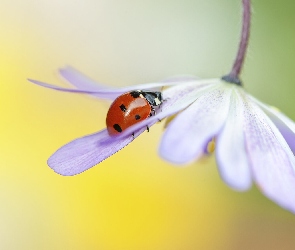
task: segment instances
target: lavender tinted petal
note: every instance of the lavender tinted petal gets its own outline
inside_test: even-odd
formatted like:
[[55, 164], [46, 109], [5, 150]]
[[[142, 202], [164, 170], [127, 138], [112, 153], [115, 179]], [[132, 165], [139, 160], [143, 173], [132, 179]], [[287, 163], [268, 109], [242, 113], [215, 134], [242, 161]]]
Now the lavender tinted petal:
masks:
[[279, 130], [285, 139], [294, 154], [295, 154], [295, 125], [294, 121], [293, 121], [284, 114], [278, 110], [263, 103], [252, 97], [250, 98], [255, 101], [266, 113], [270, 118]]
[[245, 134], [247, 150], [254, 179], [261, 191], [268, 197], [287, 209], [295, 212], [295, 197], [294, 193], [295, 187], [295, 160], [294, 156], [286, 142], [276, 127], [262, 110], [256, 106], [257, 105], [245, 97], [244, 98]]
[[62, 77], [78, 89], [85, 89], [94, 91], [102, 89], [109, 89], [109, 87], [107, 85], [99, 83], [91, 79], [77, 70], [70, 66], [66, 66], [66, 67], [59, 69], [59, 72]]
[[55, 152], [48, 160], [48, 165], [56, 172], [60, 174], [65, 176], [78, 174], [94, 166], [104, 160], [118, 151], [130, 143], [136, 137], [146, 129], [136, 131], [134, 137], [132, 135], [130, 136], [115, 140], [108, 140], [106, 143], [105, 140], [109, 136], [106, 129], [97, 133], [85, 136], [72, 141], [62, 147]]
[[113, 93], [111, 91], [107, 92], [102, 92], [102, 94], [100, 90], [93, 91], [95, 90], [90, 90], [84, 89], [86, 90], [78, 89], [73, 89], [65, 88], [53, 85], [39, 81], [31, 79], [28, 79], [30, 82], [43, 87], [52, 89], [60, 91], [67, 92], [83, 94], [89, 94], [93, 95], [98, 96], [103, 99], [113, 99], [114, 94], [115, 95], [117, 96], [117, 92]]
[[159, 151], [161, 156], [172, 163], [181, 164], [187, 163], [199, 157], [203, 152], [204, 144], [211, 138], [217, 134], [223, 125], [227, 116], [231, 92], [231, 88], [224, 85], [219, 88], [203, 94], [192, 104], [178, 115], [169, 125], [162, 138]]
[[240, 97], [234, 90], [231, 98], [230, 107], [227, 119], [225, 125], [219, 134], [218, 138], [216, 140], [216, 159], [218, 164], [218, 168], [221, 176], [225, 182], [233, 188], [239, 190], [244, 190], [248, 189], [251, 185], [251, 175], [246, 152], [245, 147], [245, 143], [243, 129], [244, 116], [243, 111], [243, 103]]

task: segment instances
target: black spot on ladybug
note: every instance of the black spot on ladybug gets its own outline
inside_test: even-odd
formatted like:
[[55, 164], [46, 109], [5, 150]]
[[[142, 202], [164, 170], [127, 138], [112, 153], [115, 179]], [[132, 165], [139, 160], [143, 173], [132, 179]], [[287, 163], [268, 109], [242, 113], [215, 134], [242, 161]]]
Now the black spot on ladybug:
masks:
[[134, 98], [138, 98], [140, 96], [141, 92], [137, 91], [134, 91], [130, 92], [130, 95]]
[[114, 124], [113, 127], [116, 131], [120, 133], [121, 131], [122, 133], [122, 129], [119, 124]]
[[135, 119], [138, 120], [141, 118], [140, 115], [136, 114], [138, 115], [135, 115]]
[[119, 106], [122, 111], [125, 112], [126, 112], [127, 109], [126, 108], [124, 105], [125, 104], [123, 104]]

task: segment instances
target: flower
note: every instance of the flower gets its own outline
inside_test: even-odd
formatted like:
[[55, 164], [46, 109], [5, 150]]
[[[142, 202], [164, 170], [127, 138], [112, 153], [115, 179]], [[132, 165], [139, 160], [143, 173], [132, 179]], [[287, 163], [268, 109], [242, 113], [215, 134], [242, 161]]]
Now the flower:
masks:
[[117, 89], [113, 89], [97, 84], [71, 67], [67, 67], [60, 70], [61, 75], [77, 89], [67, 89], [32, 80], [29, 81], [39, 85], [57, 90], [89, 94], [102, 98], [114, 100], [118, 96], [128, 91], [136, 89], [152, 89], [171, 86], [161, 92], [165, 101], [155, 115], [131, 127], [118, 136], [109, 136], [106, 129], [98, 132], [75, 140], [58, 149], [48, 160], [48, 165], [56, 172], [62, 175], [74, 175], [82, 172], [101, 162], [127, 145], [136, 137], [158, 121], [170, 116], [177, 114], [175, 118], [168, 124], [161, 141], [159, 149], [160, 155], [169, 162], [176, 164], [186, 164], [197, 159], [203, 154], [208, 143], [214, 137], [216, 141], [216, 159], [220, 174], [224, 181], [233, 188], [241, 191], [249, 189], [253, 180], [265, 195], [283, 207], [295, 212], [295, 156], [295, 123], [279, 111], [259, 101], [244, 91], [243, 87], [225, 81], [221, 79], [212, 79], [202, 80], [192, 77], [173, 78], [167, 81], [138, 85]]

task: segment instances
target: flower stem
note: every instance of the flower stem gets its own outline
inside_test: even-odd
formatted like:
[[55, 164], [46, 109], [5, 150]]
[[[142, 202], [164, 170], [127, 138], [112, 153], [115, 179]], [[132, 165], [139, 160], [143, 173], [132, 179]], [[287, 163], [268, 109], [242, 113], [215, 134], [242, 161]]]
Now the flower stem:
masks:
[[228, 82], [233, 83], [240, 85], [242, 84], [239, 77], [244, 61], [248, 45], [250, 32], [251, 11], [251, 0], [242, 0], [243, 8], [243, 15], [242, 28], [240, 42], [238, 51], [233, 65], [230, 73], [229, 74], [222, 77], [223, 80]]

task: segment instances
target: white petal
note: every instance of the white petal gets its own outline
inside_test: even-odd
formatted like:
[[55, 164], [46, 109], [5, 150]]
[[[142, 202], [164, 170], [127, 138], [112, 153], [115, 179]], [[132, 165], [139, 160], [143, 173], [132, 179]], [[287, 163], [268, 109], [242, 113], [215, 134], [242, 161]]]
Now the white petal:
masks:
[[192, 104], [178, 115], [169, 125], [164, 134], [160, 146], [160, 155], [167, 160], [177, 164], [182, 164], [187, 163], [197, 158], [203, 152], [204, 144], [211, 138], [216, 135], [223, 125], [227, 116], [229, 107], [229, 103], [232, 87], [228, 84], [222, 83], [218, 89], [207, 92], [200, 97]]
[[266, 113], [274, 123], [281, 133], [285, 139], [294, 154], [295, 154], [295, 123], [288, 117], [281, 112], [272, 107], [269, 106], [259, 101], [253, 97], [250, 98], [255, 101]]
[[177, 76], [173, 76], [165, 79], [160, 82], [179, 82], [194, 81], [200, 79], [200, 78], [193, 75], [175, 75]]
[[245, 118], [245, 135], [248, 154], [254, 178], [258, 186], [264, 194], [285, 208], [295, 212], [295, 161], [294, 156], [280, 132], [263, 111], [259, 108], [251, 100], [244, 96]]
[[242, 190], [248, 189], [251, 185], [251, 175], [246, 153], [244, 136], [243, 129], [244, 114], [243, 113], [243, 103], [235, 89], [232, 94], [231, 99], [229, 113], [225, 125], [216, 140], [216, 158], [221, 176], [228, 185], [235, 189]]
[[175, 86], [182, 88], [185, 86], [195, 86], [207, 84], [214, 83], [218, 80], [216, 79], [207, 79], [201, 80], [189, 79], [191, 80], [187, 80], [179, 81], [178, 80], [172, 81], [167, 81], [152, 83], [148, 83], [136, 85], [126, 86], [127, 87], [118, 88], [118, 92], [119, 91], [123, 93], [134, 90], [152, 90], [155, 88], [163, 87], [168, 86]]

